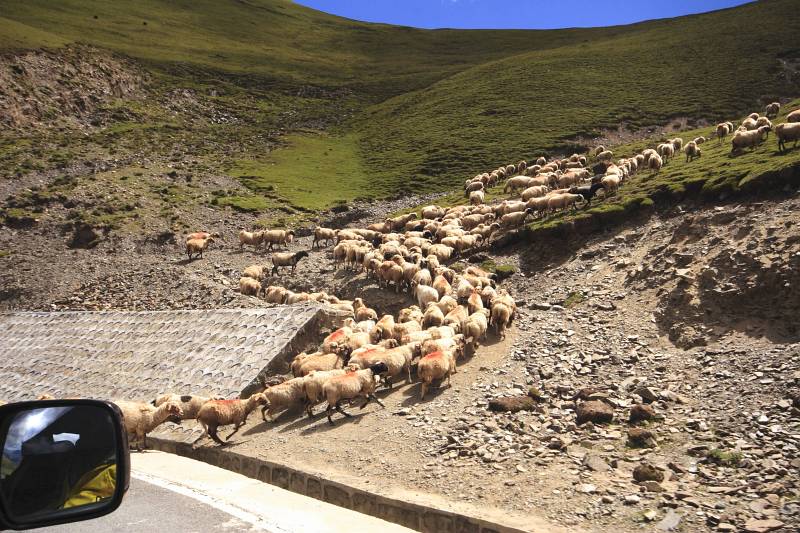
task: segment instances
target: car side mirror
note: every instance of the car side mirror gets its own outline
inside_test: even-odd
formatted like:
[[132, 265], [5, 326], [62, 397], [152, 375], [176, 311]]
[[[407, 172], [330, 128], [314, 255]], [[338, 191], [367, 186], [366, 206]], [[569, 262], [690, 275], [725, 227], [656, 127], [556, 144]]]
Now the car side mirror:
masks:
[[118, 508], [129, 485], [130, 461], [127, 438], [119, 409], [114, 404], [93, 400], [53, 400], [15, 403], [0, 406], [0, 447], [2, 454], [0, 461], [0, 527], [20, 530], [79, 521], [103, 516]]

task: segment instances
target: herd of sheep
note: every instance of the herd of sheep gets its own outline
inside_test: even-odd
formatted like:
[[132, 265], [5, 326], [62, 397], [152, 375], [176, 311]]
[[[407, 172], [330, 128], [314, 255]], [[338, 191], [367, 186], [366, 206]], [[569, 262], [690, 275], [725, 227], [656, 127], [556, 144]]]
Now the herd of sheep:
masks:
[[[448, 382], [463, 357], [484, 341], [491, 328], [501, 339], [515, 318], [516, 306], [513, 296], [497, 285], [497, 275], [476, 266], [458, 268], [453, 261], [486, 244], [494, 234], [521, 226], [529, 216], [542, 216], [590, 202], [602, 190], [605, 196], [614, 195], [630, 176], [646, 170], [656, 173], [683, 150], [687, 163], [702, 155], [701, 146], [707, 139], [701, 136], [686, 143], [678, 136], [628, 158], [613, 160], [614, 154], [600, 145], [587, 156], [578, 154], [550, 161], [540, 156], [530, 166], [525, 160], [468, 178], [463, 188], [469, 204], [450, 207], [429, 205], [416, 212], [393, 217], [364, 228], [335, 229], [316, 227], [311, 249], [332, 246], [331, 255], [338, 268], [360, 272], [396, 293], [407, 292], [414, 302], [396, 315], [380, 314], [361, 299], [343, 300], [326, 292], [294, 292], [278, 285], [267, 285], [267, 277], [288, 266], [292, 272], [309, 251], [275, 252], [271, 257], [272, 266], [252, 265], [243, 270], [239, 283], [241, 294], [264, 298], [268, 303], [289, 304], [316, 300], [347, 314], [344, 325], [326, 337], [315, 353], [300, 353], [292, 360], [290, 380], [278, 377], [262, 382], [261, 391], [245, 399], [226, 399], [168, 394], [149, 402], [116, 402], [122, 410], [127, 431], [138, 448], [146, 445], [146, 434], [165, 421], [196, 419], [205, 430], [195, 443], [208, 436], [221, 445], [217, 431], [220, 426], [233, 425], [235, 435], [252, 411], [261, 406], [263, 420], [275, 420], [284, 410], [302, 406], [311, 417], [315, 406], [327, 401], [326, 414], [330, 424], [334, 410], [348, 417], [341, 404], [363, 398], [362, 409], [371, 399], [381, 403], [374, 393], [380, 383], [389, 388], [399, 378], [411, 383], [413, 367], [420, 382], [422, 398], [434, 382]], [[760, 145], [773, 130], [781, 152], [800, 139], [800, 109], [787, 114], [787, 122], [773, 126], [770, 120], [779, 114], [780, 103], [768, 104], [763, 117], [753, 112], [736, 130], [731, 122], [719, 123], [711, 135], [721, 142], [732, 133], [732, 154]], [[239, 245], [269, 250], [292, 243], [295, 233], [290, 230], [251, 231], [239, 232]], [[186, 237], [186, 252], [189, 258], [199, 257], [220, 235], [199, 231]], [[499, 185], [513, 197], [493, 204], [486, 204], [486, 189]]]

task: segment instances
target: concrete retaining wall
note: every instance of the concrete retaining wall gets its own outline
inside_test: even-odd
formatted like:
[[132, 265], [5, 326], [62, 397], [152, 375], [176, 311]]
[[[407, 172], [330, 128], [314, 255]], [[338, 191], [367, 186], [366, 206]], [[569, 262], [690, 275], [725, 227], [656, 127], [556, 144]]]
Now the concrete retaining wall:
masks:
[[176, 442], [166, 439], [149, 437], [148, 444], [159, 450], [205, 462], [310, 497], [376, 517], [420, 531], [434, 533], [492, 533], [555, 532], [564, 530], [535, 517], [524, 516], [493, 509], [479, 509], [470, 505], [453, 503], [435, 496], [400, 490], [392, 491], [378, 486], [369, 490], [357, 485], [368, 485], [368, 480], [357, 478], [348, 480], [331, 478], [327, 475], [264, 459], [246, 456], [218, 447], [201, 447], [194, 450], [189, 444]]

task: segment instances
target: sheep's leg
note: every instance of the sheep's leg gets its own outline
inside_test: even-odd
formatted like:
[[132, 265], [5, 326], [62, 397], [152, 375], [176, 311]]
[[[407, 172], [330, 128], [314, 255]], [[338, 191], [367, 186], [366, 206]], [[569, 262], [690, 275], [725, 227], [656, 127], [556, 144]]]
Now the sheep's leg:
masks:
[[206, 429], [204, 427], [204, 429], [200, 436], [192, 443], [192, 447], [195, 448], [198, 442], [200, 441], [208, 435], [208, 433]]
[[217, 443], [221, 445], [225, 445], [225, 441], [224, 443], [219, 437], [217, 433], [217, 427], [215, 426], [209, 426], [208, 431], [209, 436]]
[[428, 387], [428, 383], [426, 382], [422, 382], [421, 385], [421, 399], [425, 399], [424, 398], [427, 392]]
[[341, 406], [341, 400], [336, 403], [335, 407], [336, 411], [337, 411], [346, 417], [350, 418], [352, 415], [344, 411], [342, 407]]
[[326, 411], [327, 418], [330, 425], [334, 425], [334, 423], [332, 419], [333, 406], [329, 403], [327, 408]]
[[[268, 411], [268, 406], [264, 406], [261, 411], [262, 415], [262, 419], [266, 422], [268, 421], [266, 415], [267, 409]], [[271, 421], [272, 420], [271, 415], [269, 421]]]
[[378, 398], [373, 394], [369, 394], [368, 397], [368, 398], [373, 400], [377, 402], [381, 407], [385, 408], [385, 404]]
[[234, 434], [238, 432], [238, 431], [242, 425], [243, 424], [237, 424], [232, 432], [227, 436], [225, 440], [228, 441]]

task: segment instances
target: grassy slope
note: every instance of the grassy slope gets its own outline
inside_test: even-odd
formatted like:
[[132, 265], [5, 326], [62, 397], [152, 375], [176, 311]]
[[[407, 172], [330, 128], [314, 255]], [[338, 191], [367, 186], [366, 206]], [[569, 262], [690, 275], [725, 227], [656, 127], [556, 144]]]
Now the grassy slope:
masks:
[[[425, 191], [459, 183], [467, 176], [512, 160], [566, 150], [576, 136], [597, 136], [602, 128], [616, 128], [622, 122], [634, 129], [664, 122], [677, 115], [715, 120], [762, 107], [758, 101], [782, 94], [797, 94], [800, 88], [788, 84], [778, 68], [778, 56], [785, 52], [800, 56], [800, 11], [792, 0], [748, 5], [737, 9], [637, 26], [617, 37], [524, 54], [477, 66], [414, 93], [404, 94], [373, 107], [361, 125], [365, 159], [379, 169], [382, 178]], [[753, 40], [739, 37], [750, 34]]]
[[[508, 31], [431, 31], [356, 22], [309, 9], [285, 0], [118, 0], [112, 3], [101, 0], [0, 0], [0, 48], [35, 47], [68, 41], [85, 43], [127, 54], [159, 67], [179, 67], [248, 75], [251, 79], [291, 87], [306, 83], [335, 88], [344, 86], [356, 89], [374, 101], [422, 87], [472, 65], [530, 50], [552, 48], [575, 39], [573, 30], [538, 32]], [[588, 33], [602, 35], [617, 33], [619, 29], [595, 29]], [[36, 32], [30, 35], [27, 28], [36, 28]]]
[[[800, 56], [800, 16], [793, 0], [777, 0], [704, 15], [611, 28], [545, 31], [428, 31], [355, 22], [324, 14], [281, 0], [122, 0], [111, 2], [96, 0], [0, 0], [0, 50], [83, 42], [138, 58], [154, 72], [157, 84], [206, 88], [224, 83], [228, 88], [218, 104], [257, 118], [246, 126], [172, 124], [155, 109], [97, 134], [100, 146], [156, 147], [176, 141], [207, 162], [242, 178], [254, 194], [217, 199], [217, 204], [259, 211], [287, 202], [299, 209], [316, 209], [361, 196], [389, 196], [398, 192], [444, 190], [468, 176], [501, 163], [562, 148], [578, 135], [591, 136], [622, 121], [635, 128], [664, 121], [678, 115], [718, 119], [754, 109], [759, 98], [798, 92], [778, 72], [778, 55]], [[353, 117], [323, 136], [291, 137], [285, 147], [267, 157], [258, 144], [259, 132], [283, 127], [283, 109], [310, 121], [321, 115]], [[331, 104], [332, 98], [297, 96], [297, 87], [307, 85], [346, 90], [346, 105]], [[244, 152], [221, 155], [214, 152], [226, 137], [246, 138]], [[18, 138], [8, 150], [16, 153], [26, 142]], [[140, 112], [140, 103], [122, 103]], [[255, 114], [250, 96], [257, 98]]]

